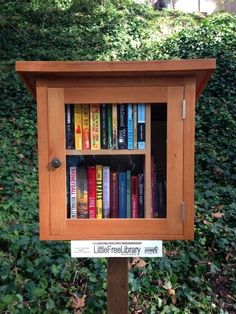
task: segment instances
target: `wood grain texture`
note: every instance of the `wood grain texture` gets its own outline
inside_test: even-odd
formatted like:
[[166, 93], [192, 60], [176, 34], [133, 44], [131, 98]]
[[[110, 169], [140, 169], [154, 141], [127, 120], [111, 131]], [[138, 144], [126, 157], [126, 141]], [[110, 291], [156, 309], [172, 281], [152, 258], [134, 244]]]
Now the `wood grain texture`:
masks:
[[159, 102], [166, 102], [167, 98], [167, 87], [118, 87], [114, 88], [109, 86], [107, 87], [87, 87], [69, 88], [65, 88], [65, 103], [112, 103], [122, 103], [135, 102], [133, 103], [142, 102], [157, 102], [157, 98]]
[[64, 89], [54, 88], [48, 88], [48, 112], [49, 130], [48, 134], [49, 138], [49, 157], [50, 163], [53, 158], [57, 158], [61, 161], [62, 165], [58, 168], [53, 168], [49, 162], [50, 184], [50, 210], [51, 230], [51, 234], [64, 234], [66, 226], [66, 166], [65, 143], [65, 116], [64, 93]]
[[167, 117], [167, 207], [168, 229], [175, 233], [182, 233], [179, 231], [183, 228], [183, 224], [181, 220], [181, 204], [183, 201], [183, 134], [182, 106], [184, 91], [183, 87], [169, 87], [168, 90]]
[[45, 86], [37, 87], [37, 115], [38, 137], [38, 167], [39, 187], [39, 191], [40, 225], [40, 238], [41, 240], [50, 238], [50, 218], [49, 214], [50, 210], [50, 201], [49, 178], [48, 165], [49, 157], [48, 146], [49, 148], [48, 137], [48, 124], [47, 101], [47, 89]]
[[107, 275], [107, 314], [128, 314], [128, 258], [108, 258]]
[[185, 216], [184, 231], [184, 235], [186, 239], [192, 240], [194, 237], [194, 153], [195, 131], [195, 90], [196, 86], [195, 77], [186, 79], [185, 89], [186, 111], [186, 118], [184, 122], [184, 200], [186, 208]]
[[129, 71], [134, 72], [161, 72], [159, 71], [168, 72], [182, 71], [205, 70], [215, 68], [215, 59], [191, 59], [186, 60], [166, 60], [144, 61], [85, 61], [16, 61], [16, 72], [31, 72], [58, 73], [77, 73], [100, 72], [125, 72]]
[[66, 154], [69, 156], [87, 155], [125, 155], [144, 155], [146, 154], [146, 150], [145, 149], [141, 149], [137, 150], [138, 149], [133, 150], [129, 149], [129, 150], [120, 149], [114, 150], [105, 149], [97, 150], [93, 149], [91, 153], [91, 150], [66, 150]]
[[[175, 76], [183, 76], [195, 75], [197, 84], [196, 93], [197, 100], [205, 87], [213, 71], [216, 67], [216, 63], [215, 59], [195, 59], [193, 60], [179, 60], [145, 61], [111, 61], [107, 62], [97, 61], [16, 61], [16, 72], [21, 75], [25, 83], [32, 93], [35, 96], [36, 80], [41, 79], [45, 80], [49, 79], [55, 82], [61, 79], [65, 81], [68, 79], [79, 78], [94, 78], [95, 76], [112, 77], [120, 77], [124, 78], [129, 77], [135, 80], [139, 77], [140, 79], [148, 75], [172, 78]], [[65, 87], [66, 85], [60, 86]]]

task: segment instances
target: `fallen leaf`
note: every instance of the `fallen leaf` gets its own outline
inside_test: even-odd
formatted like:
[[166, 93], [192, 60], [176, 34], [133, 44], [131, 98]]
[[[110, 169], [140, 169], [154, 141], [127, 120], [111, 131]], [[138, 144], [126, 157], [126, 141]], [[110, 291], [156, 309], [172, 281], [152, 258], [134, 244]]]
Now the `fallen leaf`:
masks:
[[212, 213], [212, 216], [213, 218], [217, 218], [218, 219], [223, 217], [224, 215], [224, 213], [218, 212], [214, 213]]
[[147, 264], [144, 260], [140, 259], [136, 264], [136, 267], [140, 268], [144, 268]]
[[81, 298], [79, 298], [74, 292], [71, 297], [71, 301], [72, 301], [71, 307], [73, 308], [76, 314], [82, 314], [83, 312], [83, 310], [85, 306], [85, 301], [86, 295], [82, 295], [84, 296]]

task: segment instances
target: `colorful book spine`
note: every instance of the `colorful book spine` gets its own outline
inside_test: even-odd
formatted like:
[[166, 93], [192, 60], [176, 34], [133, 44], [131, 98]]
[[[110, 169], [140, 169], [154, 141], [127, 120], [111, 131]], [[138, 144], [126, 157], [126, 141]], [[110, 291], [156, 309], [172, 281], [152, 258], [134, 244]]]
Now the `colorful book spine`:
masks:
[[65, 128], [66, 132], [66, 149], [73, 149], [75, 148], [75, 144], [74, 139], [75, 141], [74, 123], [74, 105], [68, 104], [66, 104], [66, 119], [65, 119], [66, 124]]
[[88, 189], [87, 172], [86, 168], [80, 167], [77, 170], [77, 217], [80, 218], [88, 218]]
[[101, 148], [104, 149], [108, 149], [108, 127], [107, 123], [108, 117], [108, 105], [106, 104], [101, 104], [100, 107], [101, 126], [101, 133], [100, 131], [101, 137]]
[[82, 149], [90, 149], [90, 111], [89, 106], [88, 104], [84, 104], [83, 106], [82, 104]]
[[101, 145], [100, 136], [100, 105], [98, 104], [91, 104], [90, 107], [90, 129], [91, 145], [91, 149], [94, 150], [100, 149]]
[[76, 104], [75, 106], [74, 104], [74, 119], [75, 137], [75, 149], [77, 150], [81, 150], [82, 148], [82, 109], [80, 104]]
[[119, 194], [119, 208], [118, 210], [119, 214], [119, 218], [127, 218], [127, 207], [126, 209], [127, 203], [127, 194], [126, 187], [127, 183], [126, 172], [119, 172], [118, 175], [118, 182], [119, 188], [118, 186]]
[[108, 166], [103, 166], [103, 218], [109, 218], [110, 216], [110, 167]]
[[88, 206], [89, 218], [96, 218], [96, 168], [93, 166], [89, 166], [87, 171], [88, 173]]
[[113, 171], [111, 173], [110, 196], [110, 198], [111, 214], [110, 213], [111, 218], [118, 218], [118, 173]]
[[138, 218], [138, 176], [131, 176], [131, 208], [132, 218]]
[[126, 172], [127, 182], [127, 207], [126, 205], [127, 209], [127, 218], [131, 218], [131, 170], [127, 170]]
[[108, 109], [107, 123], [108, 133], [108, 149], [113, 149], [113, 131], [112, 126], [113, 128], [112, 121], [112, 106], [113, 105], [109, 104], [107, 109]]
[[128, 104], [127, 107], [127, 133], [128, 145], [128, 149], [133, 149], [133, 111], [132, 104]]
[[133, 148], [136, 149], [138, 148], [137, 135], [137, 129], [138, 117], [137, 104], [133, 104]]
[[144, 218], [144, 174], [142, 173], [140, 174], [138, 174], [138, 209], [139, 207], [138, 213], [138, 217], [140, 218]]
[[137, 130], [137, 135], [138, 149], [145, 149], [145, 104], [141, 103], [142, 104], [138, 104], [138, 113]]
[[118, 107], [118, 148], [121, 149], [127, 149], [127, 105], [125, 104], [119, 104]]
[[117, 129], [118, 127], [117, 110], [117, 104], [112, 104], [112, 130], [113, 134], [112, 132], [113, 144], [113, 149], [118, 149], [118, 133]]
[[77, 190], [76, 192], [77, 186], [77, 172], [76, 167], [71, 167], [69, 168], [70, 186], [70, 218], [74, 219], [77, 218]]
[[102, 171], [103, 166], [101, 165], [96, 165], [96, 218], [98, 219], [102, 219], [102, 215], [103, 199], [103, 181], [102, 183], [103, 175], [103, 169]]

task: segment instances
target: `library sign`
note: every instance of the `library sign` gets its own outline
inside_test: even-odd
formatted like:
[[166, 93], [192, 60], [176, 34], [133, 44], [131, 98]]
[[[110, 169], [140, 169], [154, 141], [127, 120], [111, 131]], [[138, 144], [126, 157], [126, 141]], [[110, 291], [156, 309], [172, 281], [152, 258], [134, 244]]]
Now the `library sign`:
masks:
[[92, 241], [86, 240], [88, 241], [71, 241], [71, 256], [75, 258], [84, 257], [90, 258], [103, 257], [162, 257], [162, 241], [147, 241], [149, 240], [143, 241], [139, 240], [135, 241], [121, 240], [123, 241], [106, 241], [102, 240], [98, 241]]

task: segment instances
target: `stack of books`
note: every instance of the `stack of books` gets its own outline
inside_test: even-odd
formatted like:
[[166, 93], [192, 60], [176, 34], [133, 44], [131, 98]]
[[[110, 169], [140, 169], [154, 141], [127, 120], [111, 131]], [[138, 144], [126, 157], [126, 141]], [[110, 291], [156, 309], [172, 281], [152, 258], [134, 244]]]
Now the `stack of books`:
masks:
[[71, 166], [68, 168], [67, 179], [68, 187], [67, 200], [70, 218], [92, 218], [96, 219], [109, 218], [144, 218], [144, 173], [134, 173], [130, 170], [122, 171], [115, 171], [108, 166], [98, 164], [94, 166], [81, 166], [77, 167]]
[[89, 149], [93, 150], [106, 149], [145, 149], [145, 125], [146, 121], [145, 108], [145, 104], [140, 104], [67, 104], [65, 114], [66, 144], [66, 149], [86, 150]]

